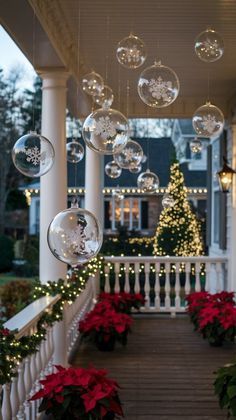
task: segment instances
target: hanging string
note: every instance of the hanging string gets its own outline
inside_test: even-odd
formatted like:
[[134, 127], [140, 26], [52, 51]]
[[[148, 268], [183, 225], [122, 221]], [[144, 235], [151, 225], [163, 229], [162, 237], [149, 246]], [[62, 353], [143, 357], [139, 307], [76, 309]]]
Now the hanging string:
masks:
[[119, 110], [121, 106], [121, 72], [120, 74], [121, 70], [121, 66], [119, 64], [118, 69], [118, 106]]
[[209, 68], [208, 66], [207, 77], [207, 102], [210, 102], [210, 75]]
[[147, 108], [147, 169], [149, 172], [150, 168], [150, 157], [149, 142], [149, 111]]
[[106, 57], [105, 62], [105, 83], [107, 86], [108, 80], [108, 65], [109, 51], [108, 47], [109, 39], [110, 21], [110, 17], [108, 16], [107, 16], [106, 23]]
[[126, 116], [128, 120], [129, 117], [129, 96], [130, 92], [129, 79], [127, 79], [127, 92], [126, 103], [127, 101], [126, 106]]
[[[78, 16], [77, 20], [78, 22], [77, 41], [77, 78], [79, 77], [80, 59], [80, 30], [81, 26], [80, 24], [81, 20], [80, 1], [78, 0]], [[76, 115], [78, 119], [79, 114], [79, 84], [77, 80], [77, 92], [76, 97], [77, 101], [76, 106]], [[76, 191], [77, 183], [77, 164], [75, 161], [74, 166], [74, 187]], [[78, 203], [78, 196], [75, 190], [74, 196], [72, 202], [77, 203]], [[78, 140], [79, 136], [79, 126], [77, 123], [77, 127], [76, 140]]]
[[[35, 58], [36, 40], [36, 16], [35, 9], [33, 6], [33, 28], [32, 51], [32, 61], [33, 67], [35, 70]], [[36, 93], [34, 93], [33, 100], [32, 118], [32, 131], [36, 131], [35, 128], [35, 116], [36, 98]]]

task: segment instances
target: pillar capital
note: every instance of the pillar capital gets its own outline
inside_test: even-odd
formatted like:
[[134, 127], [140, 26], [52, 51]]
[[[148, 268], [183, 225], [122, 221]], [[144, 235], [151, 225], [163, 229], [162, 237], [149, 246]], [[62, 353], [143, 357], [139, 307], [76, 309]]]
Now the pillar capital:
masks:
[[49, 89], [62, 88], [66, 88], [67, 80], [69, 78], [70, 74], [65, 68], [61, 67], [49, 67], [51, 68], [47, 68], [37, 69], [37, 72], [41, 78], [43, 82], [42, 90], [43, 89]]

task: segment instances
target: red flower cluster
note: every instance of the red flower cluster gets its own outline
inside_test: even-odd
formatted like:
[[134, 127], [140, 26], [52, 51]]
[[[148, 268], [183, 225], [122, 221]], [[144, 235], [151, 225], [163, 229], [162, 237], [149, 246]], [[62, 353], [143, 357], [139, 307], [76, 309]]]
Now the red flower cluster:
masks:
[[10, 335], [10, 330], [6, 328], [2, 328], [4, 329], [0, 329], [0, 335], [5, 337]]
[[233, 342], [236, 331], [236, 306], [234, 300], [234, 293], [226, 292], [224, 292], [213, 294], [212, 295], [206, 292], [193, 293], [187, 297], [188, 305], [187, 310], [196, 328], [202, 333], [204, 338], [208, 338], [209, 342], [220, 341], [222, 342], [226, 340]]
[[109, 412], [119, 416], [124, 416], [118, 394], [118, 385], [114, 380], [107, 378], [107, 372], [104, 370], [98, 370], [93, 367], [87, 369], [81, 368], [70, 368], [66, 369], [60, 366], [56, 366], [58, 372], [47, 376], [45, 380], [40, 381], [44, 387], [34, 395], [31, 400], [43, 399], [38, 412], [46, 410], [46, 414], [55, 414], [57, 419], [63, 419], [67, 418], [74, 419], [81, 419], [85, 420], [93, 418], [95, 420], [103, 419]]
[[[126, 333], [130, 331], [130, 327], [132, 323], [132, 319], [129, 315], [122, 313], [118, 312], [114, 309], [112, 304], [108, 301], [105, 300], [100, 302], [95, 306], [93, 310], [86, 315], [85, 319], [80, 322], [79, 326], [79, 330], [82, 336], [102, 335], [104, 341], [108, 341], [113, 335], [118, 339], [121, 334]], [[94, 336], [94, 342], [96, 339]]]
[[143, 307], [145, 303], [145, 299], [141, 293], [137, 293], [133, 294], [124, 292], [118, 293], [114, 293], [112, 294], [103, 292], [99, 295], [98, 299], [101, 303], [101, 301], [105, 301], [110, 302], [110, 303], [115, 310], [121, 312], [130, 313], [132, 308], [139, 310], [142, 305]]

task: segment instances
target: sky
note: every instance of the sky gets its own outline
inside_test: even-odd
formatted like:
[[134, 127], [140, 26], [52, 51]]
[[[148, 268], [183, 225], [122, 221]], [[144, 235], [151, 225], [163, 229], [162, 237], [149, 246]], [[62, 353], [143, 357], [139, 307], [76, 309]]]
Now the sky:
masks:
[[31, 88], [35, 73], [32, 66], [25, 56], [7, 33], [0, 24], [0, 68], [2, 68], [6, 74], [14, 67], [20, 67], [22, 71], [22, 79], [20, 84], [22, 88]]

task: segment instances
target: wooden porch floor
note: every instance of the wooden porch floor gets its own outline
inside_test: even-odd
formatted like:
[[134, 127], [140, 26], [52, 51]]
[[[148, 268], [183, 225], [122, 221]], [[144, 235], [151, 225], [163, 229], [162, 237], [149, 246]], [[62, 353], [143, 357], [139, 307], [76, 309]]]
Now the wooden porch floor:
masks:
[[219, 367], [233, 360], [235, 353], [235, 345], [229, 344], [220, 348], [213, 348], [196, 333], [192, 331], [192, 326], [185, 315], [180, 315], [175, 318], [171, 318], [167, 316], [143, 315], [136, 315], [131, 335], [126, 348], [117, 345], [115, 351], [111, 353], [102, 353], [91, 347], [82, 345], [74, 359], [73, 365], [87, 366], [91, 362], [96, 367], [109, 369], [110, 376], [117, 380], [122, 388], [121, 393], [121, 398], [124, 405], [125, 419], [130, 420], [208, 420], [226, 419], [226, 413], [221, 411], [218, 407], [218, 403], [213, 391], [214, 371]]

